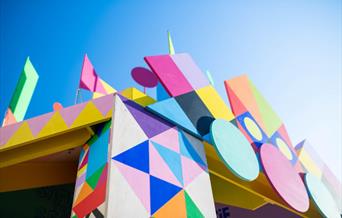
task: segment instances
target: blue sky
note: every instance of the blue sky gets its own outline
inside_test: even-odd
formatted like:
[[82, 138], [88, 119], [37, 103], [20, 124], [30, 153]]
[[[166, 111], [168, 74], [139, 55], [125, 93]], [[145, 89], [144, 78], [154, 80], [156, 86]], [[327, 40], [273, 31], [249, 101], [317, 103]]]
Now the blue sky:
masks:
[[[50, 111], [55, 100], [66, 106], [73, 104], [84, 54], [87, 53], [101, 77], [118, 90], [136, 85], [130, 77], [130, 70], [136, 66], [145, 66], [143, 56], [167, 53], [167, 44], [166, 31], [170, 30], [172, 35], [176, 52], [189, 52], [203, 70], [209, 69], [213, 75], [218, 90], [223, 98], [228, 102], [222, 81], [246, 72], [286, 124], [291, 138], [295, 144], [304, 139], [308, 139], [331, 169], [341, 178], [341, 73], [342, 46], [341, 39], [341, 0], [243, 1], [162, 1], [84, 1], [18, 1], [2, 0], [0, 4], [0, 35], [0, 114], [4, 113], [21, 71], [26, 57], [29, 56], [40, 76], [38, 85], [27, 114], [27, 119]], [[153, 95], [154, 90], [148, 90]]]

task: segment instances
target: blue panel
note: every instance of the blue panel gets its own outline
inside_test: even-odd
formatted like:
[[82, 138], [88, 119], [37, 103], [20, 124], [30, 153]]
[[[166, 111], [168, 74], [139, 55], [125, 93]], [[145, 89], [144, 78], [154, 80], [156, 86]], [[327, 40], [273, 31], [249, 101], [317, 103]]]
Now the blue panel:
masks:
[[169, 94], [167, 93], [165, 89], [159, 81], [156, 89], [157, 99], [159, 101], [160, 101], [170, 98]]
[[193, 147], [191, 143], [189, 141], [181, 131], [179, 131], [179, 141], [181, 154], [187, 157], [188, 157], [198, 163], [204, 166], [206, 166], [206, 165], [201, 158], [197, 152]]
[[157, 211], [160, 208], [174, 196], [181, 190], [181, 188], [165, 181], [157, 178], [153, 176], [150, 176], [150, 187], [151, 207], [151, 215]]
[[167, 164], [180, 183], [183, 184], [182, 170], [180, 154], [177, 153], [155, 142], [152, 142], [152, 143], [160, 155]]
[[170, 98], [163, 101], [147, 106], [147, 109], [156, 114], [162, 117], [172, 123], [181, 127], [198, 137], [200, 136], [196, 129], [190, 120], [187, 116], [174, 98]]
[[120, 162], [127, 165], [142, 171], [146, 173], [149, 173], [149, 150], [148, 146], [150, 141], [146, 140], [148, 141], [143, 142], [128, 150], [123, 152], [112, 158], [112, 159]]
[[110, 133], [109, 129], [107, 129], [99, 136], [93, 136], [93, 137], [88, 144], [89, 144], [90, 148], [89, 153], [87, 171], [87, 177], [85, 178], [88, 178], [97, 170], [101, 167], [107, 162], [108, 154], [109, 134]]

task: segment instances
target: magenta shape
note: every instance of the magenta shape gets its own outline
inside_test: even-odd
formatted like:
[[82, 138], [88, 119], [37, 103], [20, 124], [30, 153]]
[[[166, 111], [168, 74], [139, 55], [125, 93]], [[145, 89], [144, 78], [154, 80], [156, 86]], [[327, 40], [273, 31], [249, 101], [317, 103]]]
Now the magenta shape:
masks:
[[270, 144], [262, 144], [260, 151], [260, 156], [262, 165], [267, 178], [271, 184], [274, 189], [285, 202], [291, 207], [296, 210], [300, 212], [306, 212], [309, 208], [309, 198], [304, 184], [300, 176], [287, 158], [274, 146]]
[[84, 58], [81, 75], [79, 87], [93, 92], [98, 92], [100, 93], [105, 94], [107, 93], [100, 81], [100, 79], [97, 74], [94, 68], [87, 55], [85, 55]]
[[106, 115], [111, 108], [113, 108], [114, 104], [114, 95], [112, 94], [111, 94], [98, 98], [94, 99], [93, 102], [97, 108], [102, 114], [103, 116], [107, 116]]
[[54, 113], [55, 112], [51, 112], [46, 114], [27, 120], [27, 122], [29, 125], [31, 131], [33, 135], [33, 136], [37, 136], [38, 134], [41, 130], [46, 124], [50, 119]]
[[182, 72], [183, 74], [194, 89], [197, 89], [210, 85], [210, 84], [206, 76], [201, 70], [195, 63], [189, 54], [183, 53], [181, 54], [176, 54], [171, 56], [171, 57], [174, 62]]
[[70, 127], [74, 121], [78, 116], [80, 113], [85, 107], [88, 102], [83, 103], [79, 104], [70, 107], [64, 108], [61, 110], [59, 112], [64, 120], [68, 127]]
[[18, 129], [23, 123], [24, 122], [19, 122], [21, 123], [16, 123], [5, 126], [0, 128], [0, 147], [7, 143], [7, 142], [11, 137]]
[[136, 68], [132, 69], [131, 74], [132, 78], [139, 84], [145, 87], [147, 87], [151, 88], [157, 86], [158, 82], [158, 78], [157, 77], [154, 73], [147, 69], [142, 67], [134, 67]]
[[155, 136], [173, 127], [174, 126], [170, 124], [158, 117], [145, 110], [144, 108], [132, 101], [128, 100], [121, 96], [120, 97], [129, 111], [133, 116], [139, 125], [143, 130], [148, 137], [150, 138]]
[[146, 57], [144, 58], [147, 63], [152, 70], [157, 76], [166, 90], [170, 96], [176, 96], [187, 93], [192, 91], [193, 89], [187, 80], [184, 75], [178, 68], [169, 55], [161, 55], [159, 56], [152, 56]]

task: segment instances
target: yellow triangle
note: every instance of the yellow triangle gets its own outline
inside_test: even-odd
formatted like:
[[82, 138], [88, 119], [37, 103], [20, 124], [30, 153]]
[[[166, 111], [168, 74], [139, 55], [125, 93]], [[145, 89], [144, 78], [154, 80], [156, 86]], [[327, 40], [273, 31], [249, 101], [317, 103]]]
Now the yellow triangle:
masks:
[[128, 88], [120, 92], [121, 95], [131, 100], [132, 100], [133, 96], [133, 88]]
[[20, 144], [20, 143], [28, 141], [34, 139], [34, 137], [27, 122], [25, 121], [11, 137], [4, 146], [4, 148], [7, 147], [9, 147], [13, 145]]
[[133, 100], [147, 96], [147, 95], [135, 88], [132, 88], [132, 100]]
[[57, 110], [52, 116], [51, 118], [45, 125], [40, 132], [39, 131], [38, 137], [40, 137], [63, 131], [64, 130], [68, 129], [68, 127], [65, 122], [63, 118]]
[[88, 102], [84, 109], [80, 112], [79, 116], [76, 118], [70, 128], [84, 125], [100, 119], [103, 119], [104, 117], [102, 114], [93, 103], [92, 101]]
[[104, 96], [104, 94], [98, 92], [94, 92], [92, 98], [94, 99]]
[[88, 196], [93, 192], [92, 188], [86, 183], [88, 182], [84, 182], [84, 183], [80, 192], [74, 204], [74, 206], [75, 206]]
[[109, 94], [116, 93], [117, 91], [107, 83], [101, 79], [100, 80], [100, 81], [102, 84], [108, 95]]

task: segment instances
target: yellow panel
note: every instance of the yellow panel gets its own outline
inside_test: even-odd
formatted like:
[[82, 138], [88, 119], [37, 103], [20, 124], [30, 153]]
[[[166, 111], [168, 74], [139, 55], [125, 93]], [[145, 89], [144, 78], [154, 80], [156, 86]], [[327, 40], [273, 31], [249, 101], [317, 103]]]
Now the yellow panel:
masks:
[[197, 90], [196, 91], [196, 92], [199, 96], [204, 104], [206, 105], [208, 109], [215, 118], [219, 118], [224, 119], [228, 121], [230, 121], [235, 118], [234, 117], [233, 113], [231, 111], [222, 99], [214, 88], [210, 85]]
[[11, 191], [34, 188], [56, 185], [74, 183], [76, 178], [77, 166], [77, 162], [27, 162], [18, 164], [8, 167], [0, 168], [0, 192]]
[[84, 125], [84, 124], [89, 123], [90, 120], [99, 120], [104, 117], [103, 116], [99, 110], [96, 107], [93, 102], [88, 102], [84, 109], [82, 110], [71, 126], [72, 127]]
[[[25, 121], [19, 128], [11, 137], [7, 142], [2, 148], [1, 150], [7, 150], [5, 149], [14, 145], [18, 145], [20, 144], [28, 141], [34, 139], [34, 137], [27, 122]], [[7, 127], [2, 127], [5, 128]]]
[[319, 178], [321, 178], [322, 174], [322, 172], [320, 168], [318, 167], [317, 166], [311, 158], [309, 154], [306, 151], [304, 147], [303, 150], [302, 148], [299, 155], [299, 159], [300, 161], [307, 171], [312, 173], [318, 177]]
[[210, 174], [210, 178], [212, 187], [213, 195], [215, 202], [218, 203], [234, 206], [251, 210], [255, 210], [260, 207], [268, 203], [261, 197], [256, 195], [222, 179], [218, 177], [213, 174]]
[[84, 144], [91, 136], [88, 130], [85, 128], [82, 129], [66, 133], [48, 139], [42, 140], [35, 142], [13, 149], [0, 152], [0, 168], [5, 167], [44, 156], [62, 151], [80, 146]]
[[52, 116], [50, 120], [49, 120], [38, 134], [37, 137], [42, 137], [48, 135], [54, 134], [54, 133], [62, 131], [68, 129], [68, 127], [65, 122], [64, 120], [58, 111], [56, 111]]
[[101, 78], [100, 81], [102, 84], [107, 93], [107, 94], [116, 93], [117, 91], [107, 83], [103, 80]]
[[92, 98], [94, 99], [104, 96], [104, 94], [97, 92], [93, 92], [93, 94]]
[[121, 96], [122, 95], [127, 98], [134, 101], [135, 102], [140, 105], [144, 107], [145, 107], [156, 102], [156, 100], [147, 95], [135, 88], [131, 87], [132, 88], [128, 88], [121, 92]]

